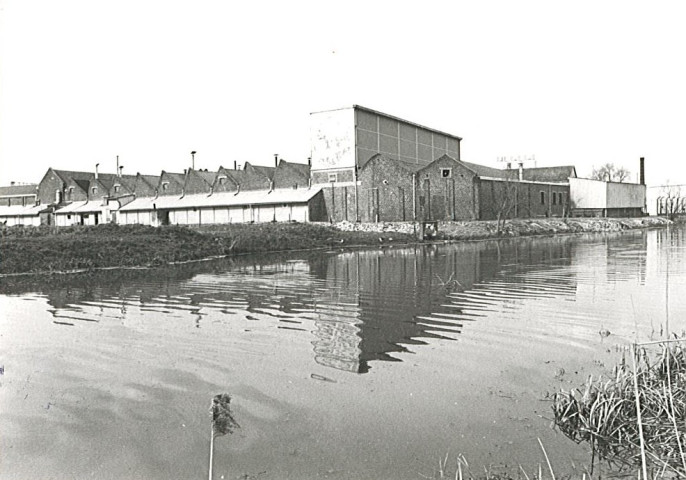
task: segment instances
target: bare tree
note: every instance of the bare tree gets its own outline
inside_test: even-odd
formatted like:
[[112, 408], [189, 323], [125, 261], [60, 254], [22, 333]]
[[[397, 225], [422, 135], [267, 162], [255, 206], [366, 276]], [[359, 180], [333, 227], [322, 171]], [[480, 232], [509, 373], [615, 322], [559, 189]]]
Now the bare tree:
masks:
[[623, 182], [630, 177], [630, 171], [624, 167], [620, 167], [616, 166], [612, 163], [606, 163], [598, 168], [594, 167], [591, 174], [591, 179], [605, 181]]
[[493, 202], [493, 206], [495, 210], [497, 234], [501, 234], [502, 232], [507, 218], [511, 218], [513, 212], [515, 217], [518, 215], [517, 208], [518, 200], [517, 183], [508, 178], [501, 183], [502, 188], [494, 195]]
[[658, 215], [668, 215], [672, 220], [678, 213], [685, 213], [684, 210], [686, 207], [686, 200], [682, 197], [680, 185], [666, 185], [661, 188], [660, 196], [657, 200], [658, 203], [657, 208]]

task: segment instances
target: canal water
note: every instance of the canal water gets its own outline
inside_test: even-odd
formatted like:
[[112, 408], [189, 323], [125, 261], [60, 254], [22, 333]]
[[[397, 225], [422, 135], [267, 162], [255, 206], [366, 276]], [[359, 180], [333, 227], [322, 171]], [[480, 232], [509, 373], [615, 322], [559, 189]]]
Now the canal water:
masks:
[[90, 275], [55, 276], [39, 284], [23, 279], [2, 278], [0, 289], [0, 478], [207, 479], [211, 429], [209, 407], [214, 394], [231, 393], [234, 416], [241, 428], [214, 441], [214, 479], [418, 479], [438, 475], [439, 461], [448, 457], [448, 470], [455, 468], [455, 458], [462, 453], [475, 473], [521, 466], [532, 474], [545, 459], [538, 441], [542, 442], [555, 469], [561, 474], [590, 463], [587, 447], [571, 442], [551, 427], [550, 393], [580, 387], [590, 375], [607, 374], [632, 342], [682, 335], [686, 327], [686, 230], [676, 227], [660, 230], [359, 250], [336, 250], [280, 257], [261, 256], [201, 263], [151, 271], [114, 271]]

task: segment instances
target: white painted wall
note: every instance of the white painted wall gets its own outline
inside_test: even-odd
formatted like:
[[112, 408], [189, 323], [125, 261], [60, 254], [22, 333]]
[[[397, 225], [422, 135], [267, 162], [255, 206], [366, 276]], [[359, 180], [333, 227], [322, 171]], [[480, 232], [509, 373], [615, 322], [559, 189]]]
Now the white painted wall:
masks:
[[310, 114], [310, 139], [312, 162], [312, 170], [323, 170], [330, 169], [351, 168], [355, 166], [355, 129], [354, 109], [351, 107], [343, 109], [323, 112], [318, 112]]
[[570, 178], [570, 199], [572, 203], [572, 208], [587, 209], [601, 209], [606, 208], [607, 200], [607, 193], [606, 182], [580, 178]]
[[646, 185], [627, 183], [619, 183], [611, 182], [607, 184], [607, 208], [642, 208], [645, 206], [646, 198]]

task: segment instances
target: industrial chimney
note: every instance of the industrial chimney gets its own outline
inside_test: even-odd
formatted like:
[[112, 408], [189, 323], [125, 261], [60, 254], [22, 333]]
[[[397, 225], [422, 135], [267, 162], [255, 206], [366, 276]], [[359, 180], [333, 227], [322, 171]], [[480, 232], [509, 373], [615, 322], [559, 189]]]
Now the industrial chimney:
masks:
[[278, 167], [278, 154], [274, 154], [275, 167]]
[[98, 177], [98, 171], [99, 163], [96, 163], [95, 166], [95, 178], [97, 181]]
[[645, 185], [645, 161], [644, 157], [640, 157], [640, 163], [639, 178], [639, 182], [641, 185]]

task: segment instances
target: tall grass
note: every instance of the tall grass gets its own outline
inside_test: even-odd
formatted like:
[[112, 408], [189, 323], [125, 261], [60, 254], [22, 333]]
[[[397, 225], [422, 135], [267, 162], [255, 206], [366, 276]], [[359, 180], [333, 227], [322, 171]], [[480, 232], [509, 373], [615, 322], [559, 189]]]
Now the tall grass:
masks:
[[682, 343], [664, 343], [657, 352], [645, 346], [632, 349], [632, 365], [627, 364], [625, 356], [615, 368], [612, 377], [605, 380], [589, 378], [585, 386], [568, 392], [562, 391], [553, 396], [553, 409], [556, 426], [568, 437], [578, 443], [585, 442], [591, 447], [592, 465], [596, 459], [602, 460], [621, 471], [635, 471], [640, 467], [652, 474], [643, 476], [686, 476], [686, 460], [684, 456], [684, 445], [686, 441], [686, 353]]

